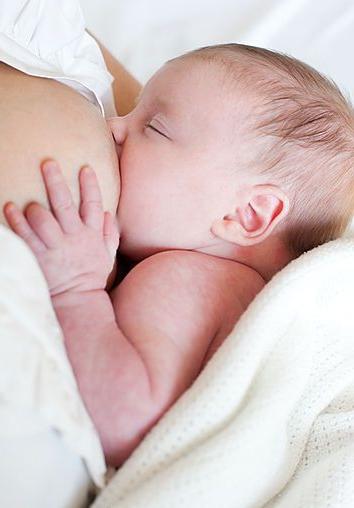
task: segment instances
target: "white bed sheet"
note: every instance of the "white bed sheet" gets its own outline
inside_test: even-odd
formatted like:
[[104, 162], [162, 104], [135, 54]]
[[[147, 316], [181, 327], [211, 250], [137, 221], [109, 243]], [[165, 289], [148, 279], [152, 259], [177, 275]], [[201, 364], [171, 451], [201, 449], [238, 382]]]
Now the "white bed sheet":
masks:
[[354, 67], [352, 63], [352, 49], [354, 45], [354, 2], [350, 0], [322, 0], [318, 3], [311, 0], [217, 0], [180, 0], [176, 2], [166, 2], [166, 0], [80, 0], [89, 27], [128, 68], [136, 76], [143, 82], [166, 60], [188, 50], [204, 45], [226, 42], [238, 42], [261, 46], [288, 53], [310, 64], [336, 81], [343, 91], [353, 97], [354, 87]]

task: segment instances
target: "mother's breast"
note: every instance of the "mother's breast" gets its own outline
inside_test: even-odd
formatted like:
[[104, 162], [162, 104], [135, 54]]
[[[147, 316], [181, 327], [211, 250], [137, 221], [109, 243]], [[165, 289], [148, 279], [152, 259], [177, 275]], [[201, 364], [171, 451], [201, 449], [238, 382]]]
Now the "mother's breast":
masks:
[[90, 164], [94, 169], [98, 177], [103, 198], [104, 208], [115, 215], [118, 204], [120, 185], [117, 156], [112, 137], [105, 121], [96, 107], [71, 88], [53, 80], [28, 76], [0, 62], [0, 223], [6, 224], [3, 214], [3, 207], [6, 202], [12, 200], [21, 208], [32, 201], [48, 204], [39, 170], [40, 163], [47, 158], [55, 158], [61, 165], [64, 175], [77, 203], [79, 199], [78, 170], [85, 164]]

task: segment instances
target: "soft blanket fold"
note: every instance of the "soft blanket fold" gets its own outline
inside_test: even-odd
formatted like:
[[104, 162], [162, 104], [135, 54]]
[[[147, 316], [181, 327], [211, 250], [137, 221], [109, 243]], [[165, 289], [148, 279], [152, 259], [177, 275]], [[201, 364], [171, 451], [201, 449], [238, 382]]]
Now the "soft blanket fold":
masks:
[[[27, 455], [34, 452], [26, 448], [26, 442], [31, 446], [32, 441], [45, 435], [45, 442], [40, 442], [39, 447], [51, 446], [62, 459], [82, 461], [86, 464], [89, 476], [96, 484], [102, 486], [104, 482], [105, 464], [102, 450], [97, 434], [82, 402], [64, 347], [62, 334], [53, 309], [45, 280], [34, 257], [24, 242], [2, 226], [0, 226], [0, 379], [0, 448], [2, 459], [0, 470], [0, 499], [4, 501], [4, 473], [6, 466], [14, 468], [14, 488], [20, 490], [24, 487], [25, 478], [21, 477], [21, 462], [28, 461]], [[43, 463], [43, 469], [39, 473], [44, 485], [47, 473], [55, 471], [54, 456], [43, 455], [49, 464]], [[31, 466], [24, 474], [30, 476], [38, 465], [39, 457], [33, 456]], [[26, 506], [32, 507], [31, 500], [27, 499]], [[58, 506], [53, 499], [48, 506]], [[4, 502], [0, 502], [2, 506], [10, 506]], [[41, 507], [47, 506], [42, 499]], [[16, 444], [20, 451], [17, 456]], [[10, 447], [13, 459], [10, 458]], [[8, 456], [5, 462], [4, 453]], [[60, 485], [61, 478], [56, 482]]]
[[213, 508], [280, 507], [285, 508], [354, 507], [354, 327], [352, 294], [354, 289], [354, 240], [339, 240], [320, 247], [300, 257], [279, 273], [254, 300], [233, 331], [192, 386], [149, 434], [94, 503], [94, 508], [172, 508], [176, 507]]

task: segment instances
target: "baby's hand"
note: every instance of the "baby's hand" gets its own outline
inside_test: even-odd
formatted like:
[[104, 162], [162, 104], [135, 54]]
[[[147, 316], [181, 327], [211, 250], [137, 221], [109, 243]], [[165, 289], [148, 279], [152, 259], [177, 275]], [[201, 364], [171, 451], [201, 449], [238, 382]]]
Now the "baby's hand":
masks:
[[22, 238], [35, 254], [45, 276], [52, 296], [69, 291], [85, 291], [105, 288], [108, 276], [112, 269], [119, 242], [119, 235], [115, 220], [108, 212], [103, 212], [102, 199], [96, 176], [93, 170], [88, 167], [82, 169], [79, 176], [81, 201], [79, 212], [75, 206], [70, 191], [65, 182], [58, 164], [54, 161], [47, 161], [42, 166], [42, 174], [46, 188], [48, 198], [52, 212], [35, 203], [28, 205], [25, 211], [25, 216], [12, 202], [5, 205], [4, 212], [5, 216], [12, 230]]

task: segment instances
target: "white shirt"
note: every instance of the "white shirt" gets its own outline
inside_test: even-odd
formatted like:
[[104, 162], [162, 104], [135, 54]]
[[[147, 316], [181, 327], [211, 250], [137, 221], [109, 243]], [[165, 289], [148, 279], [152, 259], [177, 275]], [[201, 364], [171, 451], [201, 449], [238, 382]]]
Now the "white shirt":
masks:
[[25, 73], [36, 76], [56, 79], [72, 87], [101, 109], [103, 115], [110, 116], [116, 116], [111, 85], [113, 78], [106, 68], [102, 54], [95, 40], [85, 30], [85, 24], [79, 3], [75, 0], [0, 0], [0, 60], [13, 67]]

